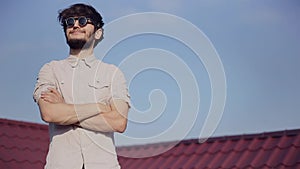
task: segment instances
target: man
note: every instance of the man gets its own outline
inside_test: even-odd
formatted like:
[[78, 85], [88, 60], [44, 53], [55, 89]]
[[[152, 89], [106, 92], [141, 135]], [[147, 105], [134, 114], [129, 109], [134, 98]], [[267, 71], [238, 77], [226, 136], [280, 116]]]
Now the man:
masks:
[[58, 61], [53, 61], [44, 65], [41, 69], [39, 73], [34, 92], [34, 99], [38, 104], [42, 119], [49, 124], [50, 136], [51, 140], [46, 162], [45, 169], [80, 169], [84, 166], [85, 169], [114, 169], [120, 168], [115, 150], [113, 136], [113, 132], [122, 132], [126, 129], [129, 106], [130, 102], [125, 79], [123, 74], [116, 66], [108, 64], [102, 62], [94, 56], [94, 48], [103, 37], [103, 23], [101, 15], [90, 5], [82, 4], [75, 4], [61, 11], [60, 10], [58, 18], [64, 30], [66, 41], [70, 48], [69, 55], [66, 59]]

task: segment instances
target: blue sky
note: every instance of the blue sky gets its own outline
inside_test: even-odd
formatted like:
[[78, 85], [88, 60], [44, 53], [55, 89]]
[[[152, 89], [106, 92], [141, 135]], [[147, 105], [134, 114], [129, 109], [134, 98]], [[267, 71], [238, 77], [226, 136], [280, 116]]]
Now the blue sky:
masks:
[[[184, 1], [134, 0], [129, 2], [121, 1], [81, 1], [95, 6], [102, 15], [106, 24], [126, 15], [147, 12], [158, 12], [171, 14], [187, 20], [194, 25], [207, 36], [218, 53], [224, 67], [227, 86], [227, 97], [224, 111], [220, 122], [213, 136], [219, 136], [300, 128], [300, 88], [300, 2], [296, 0], [283, 1], [275, 0], [258, 1], [236, 0], [224, 1], [192, 0]], [[62, 30], [56, 19], [58, 10], [78, 1], [25, 1], [1, 1], [0, 13], [2, 17], [0, 46], [1, 58], [0, 74], [2, 78], [0, 86], [0, 117], [32, 122], [43, 123], [40, 119], [38, 108], [31, 98], [37, 74], [42, 65], [54, 59], [58, 60], [67, 57], [68, 51]], [[169, 37], [152, 34], [146, 34], [130, 37], [115, 45], [113, 49], [105, 56], [104, 61], [118, 65], [126, 58], [135, 52], [145, 49], [153, 48], [171, 52], [183, 60], [192, 72], [199, 88], [200, 97], [199, 110], [193, 124], [186, 118], [177, 119], [181, 101], [180, 85], [175, 77], [161, 70], [146, 70], [138, 73], [130, 83], [130, 91], [134, 108], [140, 111], [141, 117], [157, 113], [153, 107], [166, 103], [165, 108], [157, 119], [148, 123], [141, 123], [129, 122], [127, 130], [123, 135], [136, 139], [122, 141], [122, 137], [116, 139], [118, 144], [136, 144], [183, 139], [178, 135], [172, 132], [169, 138], [161, 138], [158, 136], [179, 121], [184, 125], [191, 123], [191, 128], [184, 138], [198, 138], [208, 112], [211, 96], [210, 81], [205, 67], [199, 58], [184, 44]], [[155, 91], [162, 91], [165, 95], [159, 95], [158, 98], [166, 99], [149, 101], [149, 94], [155, 95]], [[170, 26], [170, 30], [183, 28], [179, 25]], [[134, 119], [135, 113], [131, 113], [128, 119]], [[182, 29], [184, 35], [189, 35], [188, 31]], [[149, 138], [142, 141], [137, 138]], [[111, 37], [105, 35], [105, 40]], [[120, 26], [120, 30], [127, 28]], [[171, 59], [170, 64], [174, 63]], [[156, 57], [152, 57], [157, 61]]]

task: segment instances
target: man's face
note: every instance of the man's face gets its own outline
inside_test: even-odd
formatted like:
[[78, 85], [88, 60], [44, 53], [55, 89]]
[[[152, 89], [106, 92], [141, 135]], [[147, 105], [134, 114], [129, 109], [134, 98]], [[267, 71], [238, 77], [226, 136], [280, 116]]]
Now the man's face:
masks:
[[[85, 46], [83, 45], [91, 45], [90, 43], [95, 39], [91, 36], [94, 34], [94, 25], [90, 23], [92, 22], [87, 22], [87, 24], [83, 26], [79, 24], [79, 22], [78, 17], [73, 17], [76, 18], [73, 26], [67, 26], [65, 33], [66, 34], [67, 42], [71, 49], [81, 49]], [[85, 44], [88, 42], [89, 42], [89, 44]]]

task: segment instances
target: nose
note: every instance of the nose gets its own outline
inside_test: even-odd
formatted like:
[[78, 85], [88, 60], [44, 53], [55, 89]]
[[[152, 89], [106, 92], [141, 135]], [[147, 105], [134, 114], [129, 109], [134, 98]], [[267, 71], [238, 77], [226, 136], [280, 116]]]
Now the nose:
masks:
[[73, 29], [81, 27], [79, 26], [79, 22], [76, 18], [73, 28]]

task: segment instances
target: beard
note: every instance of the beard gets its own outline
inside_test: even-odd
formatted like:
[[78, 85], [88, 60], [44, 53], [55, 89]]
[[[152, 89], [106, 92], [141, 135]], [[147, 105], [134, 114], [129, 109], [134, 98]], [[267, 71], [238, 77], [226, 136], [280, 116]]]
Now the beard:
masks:
[[80, 39], [69, 39], [68, 38], [67, 43], [71, 49], [76, 49], [76, 50], [80, 49], [80, 50], [85, 48], [89, 48], [92, 44], [92, 40], [91, 39], [87, 41], [88, 40]]
[[86, 42], [86, 40], [78, 39], [70, 39], [72, 40], [67, 40], [67, 43], [71, 49], [81, 49], [85, 46]]

